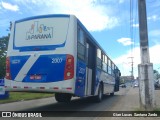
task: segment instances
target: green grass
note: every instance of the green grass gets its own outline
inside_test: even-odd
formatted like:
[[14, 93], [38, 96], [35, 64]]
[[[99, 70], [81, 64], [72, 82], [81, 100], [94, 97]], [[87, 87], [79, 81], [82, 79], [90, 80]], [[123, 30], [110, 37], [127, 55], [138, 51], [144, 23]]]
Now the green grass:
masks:
[[160, 111], [160, 108], [156, 108], [156, 109], [153, 110], [155, 111]]
[[21, 92], [10, 92], [9, 94], [9, 98], [0, 100], [0, 104], [5, 103], [13, 102], [18, 101], [30, 100], [35, 99], [44, 98], [49, 97], [53, 97], [53, 93], [35, 93]]

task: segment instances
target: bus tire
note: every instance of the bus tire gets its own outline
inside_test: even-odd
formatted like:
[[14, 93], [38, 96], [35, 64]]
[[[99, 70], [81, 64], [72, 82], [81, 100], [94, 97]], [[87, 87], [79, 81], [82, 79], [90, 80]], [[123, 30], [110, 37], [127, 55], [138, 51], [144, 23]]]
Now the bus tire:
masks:
[[101, 83], [99, 86], [98, 93], [98, 94], [95, 98], [96, 103], [97, 102], [101, 102], [103, 97], [103, 87]]
[[109, 94], [111, 95], [109, 96], [114, 96], [114, 92]]
[[71, 96], [72, 98], [71, 94], [63, 93], [55, 93], [55, 98], [57, 102], [70, 102], [71, 100]]

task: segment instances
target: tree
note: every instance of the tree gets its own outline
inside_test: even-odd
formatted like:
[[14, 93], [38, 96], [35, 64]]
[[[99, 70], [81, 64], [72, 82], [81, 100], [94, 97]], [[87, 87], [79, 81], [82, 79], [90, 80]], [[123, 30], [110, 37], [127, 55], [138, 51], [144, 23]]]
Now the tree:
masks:
[[157, 81], [160, 77], [160, 73], [156, 70], [152, 71], [154, 72], [154, 77]]
[[4, 36], [0, 38], [0, 79], [5, 77], [6, 63], [6, 57], [8, 45], [9, 37], [10, 37], [10, 33], [12, 25], [12, 23], [10, 20], [10, 25], [7, 30], [8, 32], [9, 30], [8, 36]]
[[9, 35], [8, 36], [4, 36], [0, 38], [0, 79], [3, 78], [4, 78], [5, 74], [6, 63], [5, 65], [6, 61], [7, 47], [8, 47]]

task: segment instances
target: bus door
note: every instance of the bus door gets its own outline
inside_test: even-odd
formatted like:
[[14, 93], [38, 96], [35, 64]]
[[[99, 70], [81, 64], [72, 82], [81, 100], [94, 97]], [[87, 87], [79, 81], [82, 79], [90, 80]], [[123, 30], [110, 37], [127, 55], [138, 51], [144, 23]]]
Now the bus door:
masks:
[[88, 42], [87, 41], [86, 48], [86, 62], [87, 66], [86, 71], [86, 79], [85, 90], [85, 94], [88, 95], [94, 95], [95, 84], [95, 80], [96, 76], [95, 72], [96, 68], [95, 70], [96, 62], [96, 51], [95, 47], [92, 43]]

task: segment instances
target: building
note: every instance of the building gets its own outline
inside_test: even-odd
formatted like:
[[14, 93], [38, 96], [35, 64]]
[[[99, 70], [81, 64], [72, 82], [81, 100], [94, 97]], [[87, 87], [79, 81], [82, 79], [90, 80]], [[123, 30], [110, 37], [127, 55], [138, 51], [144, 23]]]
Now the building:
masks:
[[134, 80], [134, 76], [122, 76], [120, 77], [121, 83], [129, 82], [133, 82]]

